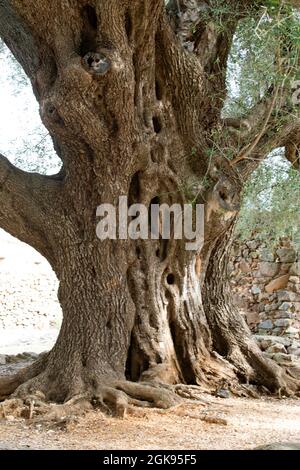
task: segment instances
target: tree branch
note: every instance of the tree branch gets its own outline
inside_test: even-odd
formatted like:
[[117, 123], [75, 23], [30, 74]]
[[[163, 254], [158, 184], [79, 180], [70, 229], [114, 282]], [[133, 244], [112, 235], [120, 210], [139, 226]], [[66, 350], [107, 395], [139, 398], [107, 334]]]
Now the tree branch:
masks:
[[234, 168], [243, 176], [249, 175], [270, 152], [279, 147], [286, 147], [286, 158], [292, 163], [295, 168], [299, 169], [300, 127], [300, 120], [299, 115], [294, 108], [292, 113], [289, 104], [289, 90], [280, 89], [279, 83], [273, 91], [273, 93], [268, 92], [266, 96], [253, 107], [245, 117], [236, 119], [232, 118], [224, 120], [223, 125], [228, 126], [229, 134], [224, 134], [224, 139], [228, 138], [227, 147], [234, 149], [238, 144], [241, 149], [238, 153], [232, 160], [228, 162], [230, 167]]
[[201, 63], [208, 73], [213, 73], [215, 67], [222, 69], [226, 64], [231, 45], [232, 39], [239, 20], [248, 15], [250, 11], [253, 13], [254, 9], [258, 9], [263, 2], [256, 2], [254, 6], [252, 1], [244, 0], [246, 1], [233, 0], [225, 2], [221, 0], [170, 0], [167, 5], [167, 9], [173, 29], [182, 46], [199, 57]]
[[276, 105], [276, 101], [278, 96], [279, 90], [279, 84], [275, 89], [271, 102], [261, 129], [257, 136], [255, 137], [254, 141], [243, 148], [239, 155], [234, 158], [230, 163], [231, 166], [233, 166], [242, 160], [244, 160], [248, 158], [248, 157], [255, 149], [264, 135], [267, 129], [272, 113], [273, 112]]
[[7, 158], [0, 154], [0, 227], [7, 231], [13, 236], [30, 245], [36, 249], [51, 262], [54, 263], [53, 240], [51, 244], [50, 240], [53, 235], [53, 231], [55, 220], [59, 213], [59, 204], [61, 182], [54, 177], [48, 177], [33, 173], [28, 173], [21, 170], [12, 165]]
[[[221, 0], [169, 0], [167, 4], [167, 9], [171, 25], [181, 45], [186, 49], [198, 57], [208, 79], [205, 86], [207, 91], [207, 95], [211, 97], [211, 107], [215, 109], [215, 116], [219, 119], [226, 95], [226, 81], [227, 63], [231, 48], [233, 38], [238, 24], [240, 20], [254, 13], [259, 12], [261, 7], [265, 5], [266, 1], [234, 0], [227, 1]], [[300, 7], [300, 1], [294, 0], [295, 1], [287, 0], [286, 3], [295, 7]]]
[[[239, 141], [246, 142], [235, 158], [229, 163], [231, 167], [242, 164], [242, 174], [249, 174], [250, 170], [255, 168], [262, 159], [271, 151], [277, 147], [282, 146], [286, 148], [286, 157], [293, 165], [296, 168], [300, 167], [299, 162], [299, 145], [297, 133], [299, 122], [299, 114], [296, 109], [290, 102], [291, 86], [290, 82], [293, 74], [293, 67], [290, 63], [290, 59], [288, 54], [290, 43], [288, 35], [283, 35], [278, 42], [275, 58], [276, 71], [278, 78], [274, 84], [269, 89], [264, 98], [257, 103], [250, 111], [247, 116], [240, 120], [241, 126], [246, 123], [248, 127], [247, 131], [241, 129], [239, 137]], [[252, 141], [249, 141], [252, 135]]]
[[[15, 48], [22, 65], [26, 65], [25, 53], [30, 54], [33, 47], [38, 64], [31, 72], [31, 78], [40, 105], [41, 117], [51, 136], [55, 138], [56, 145], [68, 171], [70, 166], [74, 165], [74, 150], [87, 146], [90, 150], [91, 160], [97, 159], [98, 166], [113, 153], [112, 146], [122, 144], [122, 148], [128, 148], [128, 153], [132, 155], [128, 139], [133, 140], [133, 135], [138, 129], [136, 118], [138, 108], [140, 118], [145, 115], [144, 110], [151, 110], [147, 97], [152, 96], [155, 85], [155, 37], [159, 16], [164, 12], [164, 0], [103, 0], [91, 3], [86, 1], [72, 2], [40, 0], [37, 7], [36, 0], [0, 0], [7, 15], [7, 9], [12, 12], [6, 21], [11, 21], [15, 14], [34, 46], [17, 43]], [[16, 41], [12, 28], [9, 28], [8, 35], [9, 46]], [[77, 156], [76, 164], [87, 165], [86, 161], [80, 159], [80, 152], [76, 152]], [[78, 102], [82, 103], [78, 120]], [[110, 138], [117, 133], [118, 140]], [[103, 171], [97, 168], [97, 174]]]
[[34, 40], [22, 18], [16, 11], [9, 0], [0, 0], [0, 36], [7, 45], [24, 69], [26, 74], [31, 78], [35, 77], [39, 64], [39, 58], [37, 45]]
[[257, 146], [255, 150], [249, 158], [240, 162], [239, 173], [243, 178], [247, 178], [267, 156], [274, 150], [281, 147], [285, 148], [285, 156], [293, 165], [295, 169], [300, 170], [300, 157], [299, 153], [300, 145], [300, 119], [295, 117], [285, 124], [278, 130], [274, 121], [274, 126], [271, 126], [268, 133], [266, 133]]
[[195, 55], [191, 54], [184, 50], [175, 38], [174, 33], [165, 17], [162, 16], [156, 38], [156, 66], [157, 72], [161, 75], [164, 86], [169, 95], [168, 98], [172, 104], [172, 108], [176, 116], [177, 124], [181, 134], [185, 136], [185, 140], [189, 140], [192, 147], [199, 147], [203, 146], [204, 134], [200, 131], [205, 128], [206, 120], [211, 118], [206, 107], [202, 106], [207, 100], [205, 74], [202, 65]]

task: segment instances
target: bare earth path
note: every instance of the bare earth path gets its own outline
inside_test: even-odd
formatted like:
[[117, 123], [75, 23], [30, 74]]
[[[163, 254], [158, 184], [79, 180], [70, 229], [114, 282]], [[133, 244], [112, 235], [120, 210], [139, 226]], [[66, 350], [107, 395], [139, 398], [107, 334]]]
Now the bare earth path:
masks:
[[275, 442], [300, 442], [300, 401], [289, 399], [282, 400], [272, 399], [257, 400], [232, 398], [224, 400], [214, 398], [214, 410], [208, 414], [227, 419], [227, 425], [211, 424], [204, 422], [196, 418], [204, 409], [199, 407], [188, 407], [162, 413], [158, 410], [137, 411], [123, 420], [108, 417], [99, 412], [90, 412], [85, 418], [81, 418], [77, 424], [72, 424], [67, 431], [55, 430], [35, 425], [28, 426], [24, 420], [0, 421], [0, 449], [6, 449], [92, 449], [96, 450], [163, 449], [252, 449], [259, 446]]

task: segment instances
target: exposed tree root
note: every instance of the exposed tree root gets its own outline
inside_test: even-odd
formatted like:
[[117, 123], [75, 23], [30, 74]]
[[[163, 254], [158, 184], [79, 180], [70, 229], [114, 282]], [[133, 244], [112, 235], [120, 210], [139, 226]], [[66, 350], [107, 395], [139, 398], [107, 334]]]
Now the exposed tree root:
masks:
[[[45, 355], [32, 365], [20, 371], [14, 376], [0, 378], [0, 393], [1, 401], [6, 400], [0, 406], [0, 417], [6, 418], [11, 415], [24, 418], [33, 421], [41, 420], [45, 422], [56, 423], [62, 427], [67, 427], [80, 416], [93, 408], [97, 408], [110, 415], [124, 418], [129, 410], [134, 407], [166, 409], [175, 409], [182, 404], [186, 405], [193, 401], [196, 406], [209, 407], [213, 403], [211, 398], [207, 397], [208, 388], [195, 385], [186, 385], [182, 384], [170, 385], [157, 382], [147, 382], [137, 383], [111, 377], [99, 376], [93, 370], [88, 373], [84, 370], [81, 374], [68, 374], [69, 367], [62, 373], [54, 375], [49, 369], [48, 356]], [[254, 385], [263, 384], [279, 397], [296, 395], [300, 389], [300, 381], [273, 362], [265, 357], [251, 340], [246, 348], [246, 343], [237, 344], [231, 339], [231, 347], [226, 359], [216, 354], [214, 358], [216, 370], [212, 368], [210, 374], [224, 377], [224, 381], [219, 385], [237, 395], [258, 398], [265, 391]], [[246, 383], [240, 385], [237, 376], [247, 378]], [[215, 399], [214, 403], [220, 405]], [[228, 360], [233, 365], [229, 366]]]
[[20, 370], [17, 374], [9, 376], [0, 377], [0, 401], [4, 400], [14, 393], [18, 387], [35, 377], [39, 375], [46, 368], [48, 354], [46, 352], [45, 354], [41, 354], [38, 360], [29, 366], [25, 368]]
[[8, 376], [10, 377], [4, 377], [0, 378], [0, 401], [2, 401], [12, 394], [21, 383], [19, 381], [17, 376], [11, 376], [13, 377]]
[[[300, 380], [290, 374], [283, 368], [270, 359], [265, 356], [253, 338], [246, 324], [234, 307], [230, 307], [229, 299], [213, 311], [207, 310], [212, 316], [208, 316], [213, 337], [214, 348], [219, 352], [214, 353], [218, 359], [224, 362], [225, 369], [227, 370], [230, 363], [236, 380], [230, 378], [226, 380], [226, 384], [234, 394], [241, 394], [252, 397], [257, 397], [257, 392], [264, 393], [268, 390], [268, 392], [279, 396], [298, 396], [300, 391]], [[256, 391], [251, 386], [255, 385], [259, 389]]]
[[[146, 383], [138, 383], [101, 377], [85, 382], [81, 379], [74, 384], [71, 380], [66, 378], [64, 393], [65, 398], [61, 400], [55, 399], [47, 368], [40, 373], [42, 363], [38, 360], [38, 367], [35, 363], [14, 376], [0, 378], [0, 392], [1, 400], [9, 399], [0, 407], [0, 414], [4, 418], [11, 413], [11, 407], [14, 415], [29, 419], [42, 419], [46, 421], [61, 423], [68, 416], [78, 416], [93, 408], [98, 408], [110, 415], [125, 417], [128, 410], [133, 407], [169, 409], [176, 407], [182, 403], [186, 404], [192, 401], [199, 406], [208, 406], [212, 404], [212, 400], [207, 398], [207, 391], [198, 386], [180, 384], [174, 385], [168, 385], [156, 382]], [[280, 397], [296, 395], [300, 388], [299, 380], [286, 373], [281, 367], [264, 357], [260, 351], [252, 351], [251, 360], [251, 366], [242, 353], [235, 348], [235, 353], [227, 359], [234, 363], [233, 371], [239, 370], [241, 375], [247, 371], [248, 376], [254, 383], [265, 382], [267, 377], [269, 388]], [[250, 384], [238, 384], [238, 380], [224, 380], [223, 386], [236, 395], [257, 398], [265, 392]], [[241, 357], [246, 365], [241, 367]], [[60, 390], [57, 390], [57, 397], [61, 397]], [[52, 404], [60, 400], [62, 404]], [[33, 373], [38, 373], [35, 377]]]
[[[130, 383], [132, 382], [116, 381], [108, 385], [99, 386], [94, 393], [87, 392], [73, 397], [69, 400], [62, 404], [58, 404], [47, 402], [43, 393], [38, 391], [23, 398], [10, 398], [0, 404], [0, 419], [22, 418], [27, 420], [28, 424], [35, 425], [41, 425], [49, 429], [58, 429], [66, 431], [72, 430], [78, 423], [80, 418], [93, 409], [98, 409], [107, 414], [125, 419], [127, 411], [135, 416], [139, 413], [137, 407], [148, 408], [155, 407], [157, 413], [168, 413], [200, 420], [210, 424], [226, 425], [227, 421], [224, 417], [224, 408], [227, 413], [229, 405], [215, 401], [211, 396], [204, 398], [200, 386], [178, 385], [173, 386], [167, 385]], [[215, 406], [221, 407], [216, 414]], [[222, 415], [218, 416], [221, 411]]]
[[[65, 376], [65, 381], [57, 392], [57, 399], [53, 394], [53, 383], [51, 383], [51, 376], [47, 368], [33, 377], [33, 371], [37, 372], [41, 369], [33, 365], [33, 370], [29, 367], [12, 377], [4, 377], [0, 379], [0, 392], [1, 400], [9, 399], [2, 404], [2, 413], [5, 418], [12, 406], [18, 408], [17, 415], [31, 419], [43, 415], [46, 420], [59, 420], [66, 415], [77, 415], [93, 407], [98, 408], [111, 415], [125, 417], [129, 406], [152, 407], [166, 409], [176, 405], [182, 400], [171, 386], [166, 386], [158, 384], [135, 383], [107, 377], [96, 378], [95, 373], [91, 381], [91, 374], [88, 381], [84, 381], [82, 377], [74, 383], [70, 377]], [[61, 400], [61, 389], [64, 389], [64, 399]], [[63, 402], [54, 406], [53, 402]]]
[[[77, 419], [88, 411], [94, 409], [99, 409], [107, 414], [122, 418], [126, 416], [128, 410], [132, 411], [135, 407], [150, 408], [155, 408], [163, 410], [172, 409], [175, 413], [178, 408], [192, 405], [197, 407], [206, 408], [213, 403], [212, 399], [205, 399], [203, 389], [198, 386], [180, 384], [176, 385], [169, 385], [156, 382], [152, 383], [135, 383], [123, 380], [116, 380], [103, 377], [93, 381], [93, 386], [81, 383], [82, 387], [81, 393], [74, 393], [78, 388], [69, 386], [64, 402], [60, 404], [53, 403], [49, 398], [48, 392], [53, 396], [53, 384], [49, 384], [47, 369], [36, 376], [32, 378], [32, 372], [29, 368], [12, 378], [0, 378], [0, 390], [3, 397], [4, 393], [8, 399], [1, 404], [0, 417], [6, 418], [12, 416], [24, 418], [34, 423], [41, 422], [52, 427], [57, 426], [63, 429], [69, 428]], [[9, 382], [10, 386], [5, 388], [1, 386]], [[71, 384], [71, 379], [65, 382]], [[20, 384], [21, 379], [25, 382]]]
[[232, 301], [230, 284], [227, 276], [231, 245], [234, 238], [234, 223], [220, 239], [216, 240], [215, 245], [210, 255], [210, 259], [203, 284], [203, 296], [204, 308], [212, 336], [214, 350], [234, 367], [235, 376], [239, 379], [238, 388], [236, 383], [232, 384], [227, 384], [234, 393], [241, 391], [240, 383], [245, 393], [249, 396], [254, 396], [253, 391], [249, 386], [266, 387], [271, 393], [280, 396], [298, 396], [300, 391], [300, 381], [288, 374], [284, 369], [265, 356], [254, 339], [246, 322]]
[[[216, 404], [221, 405], [213, 400], [207, 401], [206, 399], [205, 403], [197, 401], [185, 401], [177, 405], [172, 408], [172, 414], [183, 417], [187, 417], [193, 419], [197, 419], [203, 421], [210, 424], [227, 425], [227, 420], [223, 417], [217, 416], [214, 410]], [[167, 413], [169, 410], [157, 410], [158, 413], [163, 414]], [[217, 413], [222, 413], [223, 416], [225, 411], [219, 409]]]
[[[239, 372], [239, 375], [245, 377], [248, 386], [250, 383], [254, 383], [259, 386], [266, 387], [270, 392], [279, 396], [286, 396], [290, 397], [295, 396], [299, 396], [300, 390], [300, 381], [287, 372], [284, 368], [278, 365], [273, 361], [263, 355], [259, 348], [251, 338], [249, 342], [243, 343], [234, 347], [231, 346], [230, 353], [227, 358], [236, 367]], [[250, 397], [252, 392], [250, 390]]]

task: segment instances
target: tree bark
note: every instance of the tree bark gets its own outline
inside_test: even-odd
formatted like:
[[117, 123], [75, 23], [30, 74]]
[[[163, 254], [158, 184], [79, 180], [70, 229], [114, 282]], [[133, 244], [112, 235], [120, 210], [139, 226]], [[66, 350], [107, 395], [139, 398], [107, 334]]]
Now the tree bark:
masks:
[[[273, 363], [263, 358], [238, 312], [230, 305], [229, 292], [225, 277], [232, 223], [238, 211], [240, 196], [248, 168], [243, 161], [237, 169], [221, 158], [212, 141], [213, 131], [219, 132], [221, 149], [225, 147], [221, 114], [225, 92], [226, 62], [236, 25], [228, 18], [229, 30], [225, 37], [207, 25], [203, 16], [195, 54], [184, 50], [175, 36], [166, 16], [162, 0], [148, 1], [104, 0], [92, 2], [80, 1], [11, 0], [0, 2], [0, 33], [31, 79], [43, 121], [52, 136], [56, 150], [63, 162], [63, 169], [59, 176], [48, 178], [43, 199], [41, 188], [42, 177], [12, 171], [10, 182], [3, 185], [3, 200], [8, 202], [17, 195], [21, 210], [0, 210], [2, 226], [12, 234], [37, 248], [49, 260], [59, 279], [59, 298], [63, 312], [63, 323], [56, 345], [32, 367], [0, 383], [0, 396], [6, 396], [15, 391], [20, 396], [40, 391], [49, 399], [64, 402], [84, 393], [123, 410], [128, 402], [138, 404], [144, 401], [160, 406], [171, 406], [176, 400], [169, 388], [179, 383], [200, 385], [207, 390], [214, 390], [222, 383], [237, 385], [237, 378], [263, 384], [273, 391], [281, 389], [296, 390], [298, 386]], [[141, 203], [149, 208], [152, 203], [183, 204], [191, 201], [206, 204], [204, 247], [196, 252], [185, 251], [185, 240], [98, 240], [96, 234], [96, 207], [105, 202], [118, 207], [119, 196], [128, 196], [128, 204]], [[35, 211], [27, 210], [28, 236], [21, 230], [27, 201], [34, 205]], [[255, 154], [257, 164], [271, 144], [264, 141]], [[206, 53], [200, 53], [202, 36]], [[234, 2], [239, 7], [249, 2]], [[207, 45], [210, 37], [214, 47]], [[28, 190], [28, 180], [34, 190]]]
[[259, 347], [253, 339], [248, 325], [232, 301], [228, 267], [231, 247], [234, 239], [234, 222], [230, 227], [216, 243], [211, 254], [204, 284], [204, 306], [213, 340], [213, 349], [235, 366], [240, 381], [245, 384], [263, 385], [273, 393], [291, 394], [299, 389], [297, 383], [285, 373], [283, 369], [270, 360], [264, 357]]

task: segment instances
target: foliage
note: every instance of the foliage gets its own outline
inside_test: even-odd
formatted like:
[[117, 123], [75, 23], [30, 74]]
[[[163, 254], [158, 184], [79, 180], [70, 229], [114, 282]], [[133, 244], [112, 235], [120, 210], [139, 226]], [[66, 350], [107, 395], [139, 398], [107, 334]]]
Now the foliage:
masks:
[[[228, 66], [228, 97], [223, 110], [224, 117], [231, 116], [242, 116], [263, 97], [269, 88], [276, 82], [290, 88], [292, 96], [293, 81], [299, 79], [300, 49], [300, 23], [299, 16], [291, 8], [283, 7], [281, 2], [275, 1], [265, 2], [265, 6], [257, 17], [248, 18], [241, 22], [237, 31], [232, 48]], [[300, 212], [299, 208], [300, 192], [300, 175], [283, 157], [284, 149], [279, 149], [268, 157], [253, 174], [245, 187], [242, 207], [236, 231], [243, 238], [249, 238], [254, 230], [259, 238], [275, 242], [280, 237], [286, 235], [292, 237], [295, 242], [300, 245]], [[280, 69], [284, 62], [285, 73]], [[278, 115], [278, 126], [282, 124]], [[294, 113], [292, 106], [289, 113]], [[281, 60], [276, 55], [277, 50]]]
[[245, 188], [242, 208], [236, 230], [237, 235], [244, 239], [249, 239], [254, 231], [259, 238], [270, 243], [276, 243], [281, 236], [288, 236], [294, 241], [295, 245], [300, 246], [300, 209], [299, 205], [300, 197], [300, 173], [291, 167], [289, 163], [282, 158], [282, 152], [276, 152], [269, 156], [252, 175]]
[[[276, 83], [292, 87], [292, 83], [299, 78], [300, 50], [300, 22], [299, 15], [287, 7], [279, 12], [273, 8], [269, 9], [264, 7], [258, 16], [247, 18], [240, 22], [234, 39], [228, 64], [228, 96], [223, 110], [224, 116], [230, 115], [241, 116], [263, 97], [269, 88]], [[265, 2], [272, 4], [279, 2]], [[284, 69], [282, 66], [285, 61]]]

